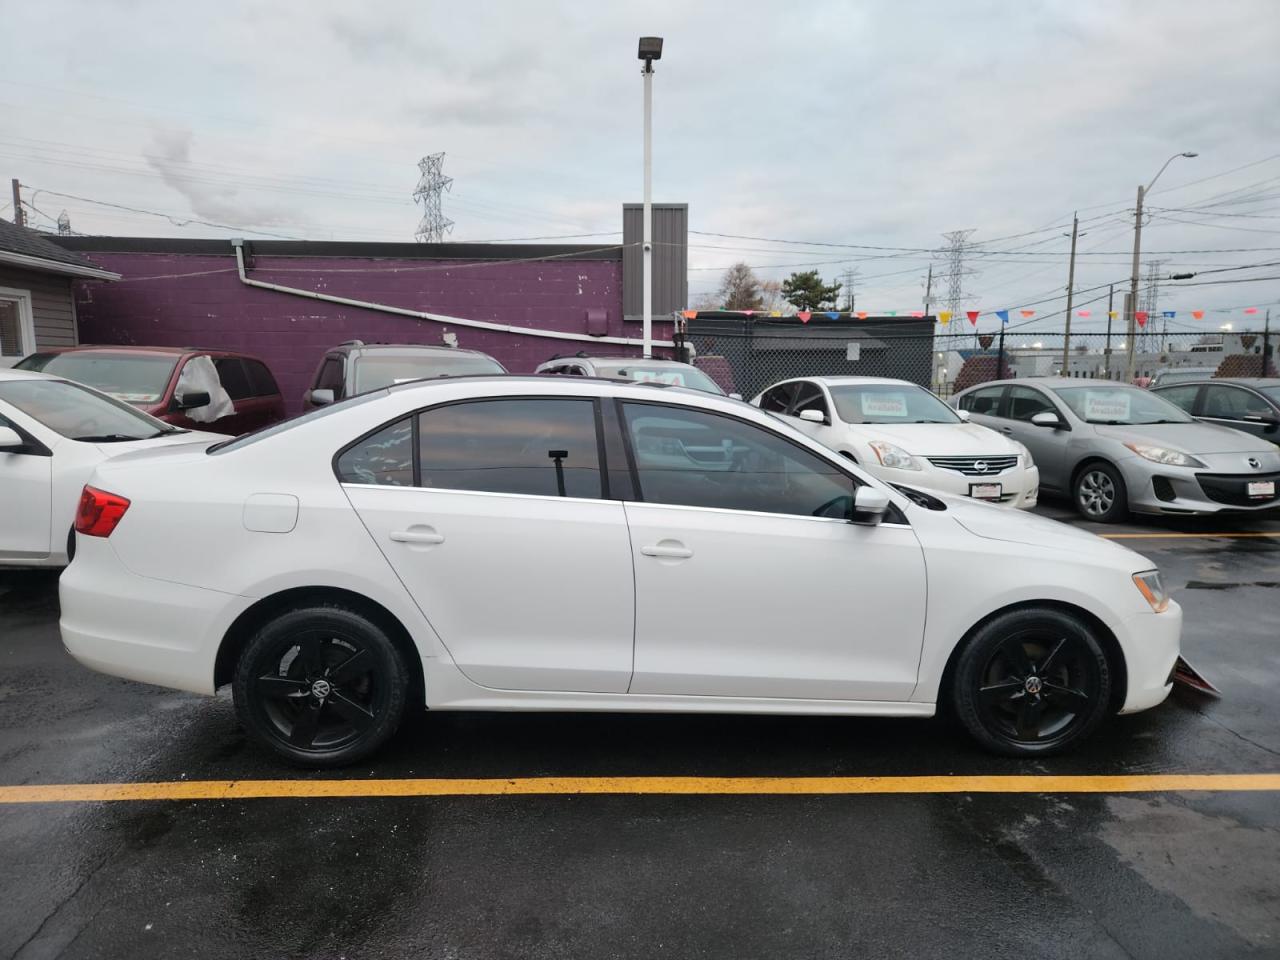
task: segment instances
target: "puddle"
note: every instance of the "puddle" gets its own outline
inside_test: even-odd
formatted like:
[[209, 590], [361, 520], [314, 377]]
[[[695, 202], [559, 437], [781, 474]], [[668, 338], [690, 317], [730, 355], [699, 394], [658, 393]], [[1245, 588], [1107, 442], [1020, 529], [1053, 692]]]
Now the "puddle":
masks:
[[1192, 580], [1185, 583], [1185, 589], [1194, 590], [1201, 590], [1222, 591], [1248, 587], [1269, 588], [1275, 588], [1280, 587], [1280, 581], [1247, 581], [1225, 582]]

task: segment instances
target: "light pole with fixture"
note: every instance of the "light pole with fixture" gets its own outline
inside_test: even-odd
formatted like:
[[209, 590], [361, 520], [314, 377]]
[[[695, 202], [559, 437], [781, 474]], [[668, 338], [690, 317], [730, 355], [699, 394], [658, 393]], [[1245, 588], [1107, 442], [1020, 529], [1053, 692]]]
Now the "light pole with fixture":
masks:
[[1199, 155], [1195, 152], [1188, 151], [1176, 154], [1170, 157], [1146, 186], [1139, 185], [1137, 191], [1134, 244], [1129, 303], [1127, 311], [1127, 335], [1133, 347], [1128, 353], [1126, 381], [1131, 383], [1134, 377], [1136, 353], [1136, 332], [1135, 323], [1137, 308], [1137, 293], [1139, 280], [1141, 231], [1144, 197], [1172, 161], [1180, 157], [1193, 159]]
[[643, 357], [648, 358], [652, 357], [652, 232], [651, 189], [652, 93], [653, 61], [661, 59], [663, 43], [662, 37], [640, 37], [638, 47], [638, 58], [645, 62], [642, 73], [644, 81], [643, 154], [642, 270]]

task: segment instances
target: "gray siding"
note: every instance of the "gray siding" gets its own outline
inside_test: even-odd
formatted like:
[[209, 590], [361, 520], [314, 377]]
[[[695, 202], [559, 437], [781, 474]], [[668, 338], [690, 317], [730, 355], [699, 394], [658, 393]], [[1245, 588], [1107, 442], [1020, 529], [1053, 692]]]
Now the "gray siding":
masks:
[[58, 346], [75, 346], [78, 340], [71, 288], [72, 278], [0, 265], [0, 286], [29, 291], [31, 295], [33, 319], [37, 349]]
[[[652, 204], [653, 275], [653, 317], [669, 319], [672, 313], [688, 308], [687, 253], [688, 223], [688, 204], [656, 204]], [[639, 322], [643, 320], [643, 264], [641, 244], [643, 232], [643, 204], [623, 204], [623, 311], [625, 320]]]

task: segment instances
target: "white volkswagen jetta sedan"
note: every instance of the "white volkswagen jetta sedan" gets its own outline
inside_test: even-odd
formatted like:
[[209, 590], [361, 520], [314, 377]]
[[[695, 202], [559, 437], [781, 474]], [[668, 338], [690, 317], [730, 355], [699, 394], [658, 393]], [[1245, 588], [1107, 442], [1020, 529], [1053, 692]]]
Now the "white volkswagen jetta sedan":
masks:
[[788, 419], [794, 426], [887, 482], [910, 485], [1025, 508], [1036, 505], [1040, 475], [1025, 445], [986, 427], [967, 422], [967, 415], [953, 410], [927, 390], [909, 381], [867, 377], [813, 377], [785, 381], [770, 387], [751, 401], [755, 406]]
[[160, 446], [203, 444], [227, 439], [226, 435], [184, 430], [158, 420], [89, 387], [59, 377], [23, 370], [0, 369], [0, 566], [33, 566], [56, 567], [66, 565], [73, 542], [71, 534], [78, 499], [95, 466], [104, 460], [137, 449]]
[[983, 746], [1010, 755], [1046, 754], [1080, 741], [1110, 713], [1144, 710], [1165, 699], [1179, 646], [1181, 611], [1167, 598], [1153, 563], [1122, 547], [1059, 523], [965, 499], [904, 494], [772, 416], [736, 401], [686, 389], [584, 378], [472, 377], [392, 386], [204, 450], [187, 446], [125, 455], [100, 465], [83, 495], [76, 557], [61, 578], [61, 632], [69, 652], [91, 669], [207, 695], [230, 683], [240, 719], [256, 739], [289, 760], [312, 766], [337, 765], [366, 755], [392, 735], [406, 707], [459, 710], [691, 711], [928, 717], [947, 702]]

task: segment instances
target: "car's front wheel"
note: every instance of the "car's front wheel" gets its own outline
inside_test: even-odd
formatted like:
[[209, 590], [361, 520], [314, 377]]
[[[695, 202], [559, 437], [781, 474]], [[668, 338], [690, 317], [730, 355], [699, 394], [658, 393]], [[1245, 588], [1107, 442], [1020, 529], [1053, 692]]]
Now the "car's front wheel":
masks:
[[956, 713], [971, 735], [988, 750], [1010, 756], [1036, 756], [1059, 752], [1087, 737], [1107, 714], [1112, 694], [1112, 674], [1105, 654], [1091, 627], [1079, 617], [1054, 608], [1032, 608], [1009, 611], [986, 623], [970, 638], [955, 664], [951, 694]]
[[1078, 474], [1073, 491], [1076, 508], [1084, 518], [1103, 523], [1115, 523], [1125, 520], [1129, 513], [1126, 488], [1122, 477], [1117, 469], [1109, 464], [1098, 461], [1084, 465]]
[[250, 639], [239, 658], [232, 686], [239, 721], [256, 740], [291, 762], [308, 767], [331, 767], [352, 763], [372, 753], [394, 734], [404, 711], [410, 676], [400, 653], [382, 628], [357, 611], [337, 606], [319, 605], [289, 610], [263, 625]]

